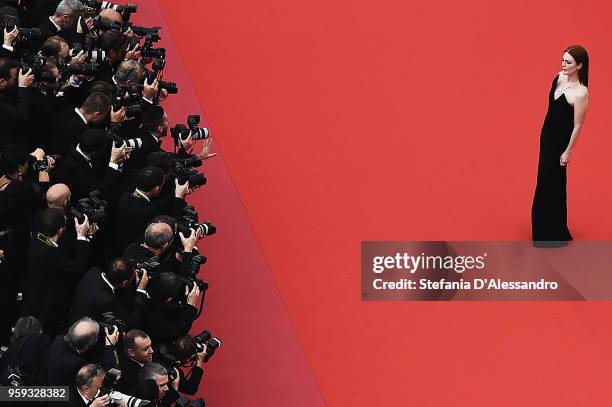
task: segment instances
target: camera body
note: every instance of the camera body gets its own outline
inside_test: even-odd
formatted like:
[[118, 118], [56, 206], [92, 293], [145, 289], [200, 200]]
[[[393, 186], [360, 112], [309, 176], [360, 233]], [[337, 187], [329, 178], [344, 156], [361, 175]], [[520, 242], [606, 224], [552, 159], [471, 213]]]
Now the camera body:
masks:
[[199, 230], [202, 237], [209, 236], [216, 233], [216, 227], [211, 223], [207, 221], [202, 223], [199, 222], [199, 217], [193, 206], [188, 205], [182, 209], [181, 217], [178, 219], [177, 232], [182, 232], [186, 237], [191, 233], [189, 229]]
[[174, 161], [173, 166], [173, 172], [175, 176], [180, 184], [184, 184], [185, 182], [189, 182], [189, 188], [197, 188], [206, 184], [207, 179], [203, 173], [201, 173], [194, 169], [188, 168], [179, 161]]
[[84, 220], [86, 214], [90, 223], [102, 224], [106, 219], [108, 211], [108, 202], [95, 196], [95, 194], [90, 194], [90, 196], [77, 201], [75, 205], [69, 208], [68, 214], [77, 219], [81, 224]]
[[61, 157], [61, 155], [47, 155], [49, 156], [45, 156], [42, 160], [37, 160], [32, 157], [32, 170], [35, 171], [48, 171], [48, 164], [47, 157], [51, 157], [55, 160], [59, 160]]
[[185, 141], [188, 137], [191, 132], [192, 140], [201, 140], [209, 138], [210, 132], [208, 128], [199, 128], [200, 120], [200, 115], [189, 115], [187, 119], [187, 125], [179, 124], [172, 128], [171, 129], [171, 134], [174, 140], [176, 145], [179, 145], [178, 139]]
[[102, 333], [104, 328], [106, 328], [111, 336], [115, 332], [115, 328], [121, 332], [126, 332], [126, 326], [125, 322], [121, 319], [117, 318], [112, 312], [107, 312], [102, 314], [102, 321], [98, 321]]
[[205, 330], [194, 338], [196, 342], [196, 347], [198, 354], [204, 350], [204, 346], [206, 346], [206, 354], [204, 358], [204, 362], [208, 362], [209, 359], [213, 356], [216, 351], [221, 345], [222, 343], [220, 339], [216, 337], [212, 337], [211, 333]]

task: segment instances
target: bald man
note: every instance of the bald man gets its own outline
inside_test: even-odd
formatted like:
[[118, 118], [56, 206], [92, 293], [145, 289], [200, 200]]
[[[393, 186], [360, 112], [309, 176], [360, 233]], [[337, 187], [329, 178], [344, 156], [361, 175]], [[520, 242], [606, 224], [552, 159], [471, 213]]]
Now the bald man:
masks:
[[[75, 377], [81, 367], [90, 363], [100, 363], [105, 370], [114, 367], [115, 362], [114, 353], [114, 346], [119, 339], [118, 329], [110, 336], [105, 327], [103, 331], [97, 322], [89, 318], [83, 318], [72, 325], [65, 336], [60, 335], [56, 337], [49, 351], [48, 362], [48, 377], [49, 385], [61, 385], [65, 386], [74, 385]], [[106, 335], [104, 351], [100, 354], [92, 351], [98, 341], [99, 335]]]
[[114, 10], [110, 9], [104, 9], [100, 11], [99, 16], [101, 20], [113, 22], [121, 24], [123, 23], [123, 19], [122, 15], [118, 12]]
[[70, 204], [70, 200], [71, 194], [70, 190], [67, 185], [60, 183], [51, 186], [48, 190], [46, 195], [47, 207], [52, 208], [66, 210]]

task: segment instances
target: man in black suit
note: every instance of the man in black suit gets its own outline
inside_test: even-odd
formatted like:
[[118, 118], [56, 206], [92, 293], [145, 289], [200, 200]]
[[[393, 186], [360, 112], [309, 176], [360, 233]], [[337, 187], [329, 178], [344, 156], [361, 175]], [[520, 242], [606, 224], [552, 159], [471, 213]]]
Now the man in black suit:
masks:
[[121, 376], [116, 387], [118, 391], [125, 393], [129, 393], [132, 388], [139, 382], [139, 373], [144, 365], [152, 361], [154, 350], [153, 352], [152, 342], [148, 335], [143, 331], [138, 329], [133, 329], [125, 333], [123, 340], [123, 352], [119, 357], [119, 370], [121, 370]]
[[142, 142], [142, 146], [132, 152], [130, 161], [127, 166], [128, 169], [139, 169], [146, 166], [147, 157], [152, 153], [162, 151], [161, 147], [162, 139], [167, 136], [169, 123], [168, 117], [161, 106], [157, 105], [151, 105], [142, 113], [142, 126], [129, 134], [129, 138], [139, 138]]
[[104, 123], [111, 109], [111, 103], [109, 98], [105, 95], [101, 93], [94, 93], [89, 95], [81, 107], [66, 111], [58, 117], [52, 130], [50, 139], [48, 141], [49, 149], [48, 153], [53, 154], [58, 154], [65, 156], [71, 148], [77, 144], [85, 130], [97, 127]]
[[73, 258], [68, 257], [58, 249], [58, 240], [63, 233], [66, 225], [65, 213], [60, 209], [54, 209], [48, 208], [41, 213], [38, 234], [31, 241], [28, 254], [29, 266], [27, 274], [27, 289], [22, 310], [22, 315], [29, 315], [37, 317], [47, 332], [51, 334], [57, 334], [68, 319], [70, 305], [76, 285], [87, 269], [87, 262], [90, 249], [89, 238], [95, 233], [95, 229], [90, 226], [87, 218], [81, 223], [75, 220], [77, 238], [75, 254]]
[[196, 283], [192, 288], [186, 287], [177, 274], [164, 272], [156, 273], [155, 277], [150, 283], [148, 292], [152, 300], [144, 313], [144, 328], [156, 345], [170, 344], [178, 338], [187, 334], [198, 314], [197, 306], [199, 302], [200, 290]]
[[128, 45], [126, 38], [122, 33], [114, 30], [108, 30], [98, 37], [98, 45], [105, 53], [105, 59], [100, 65], [99, 70], [96, 74], [96, 79], [112, 83], [113, 81], [113, 77], [119, 65], [126, 57], [126, 53]]
[[4, 59], [0, 59], [0, 130], [0, 146], [11, 144], [26, 144], [26, 140], [19, 137], [17, 130], [17, 120], [25, 120], [30, 117], [31, 105], [31, 91], [30, 86], [34, 79], [31, 69], [27, 72], [18, 71], [18, 64], [14, 61]]
[[[155, 199], [161, 192], [165, 179], [165, 175], [161, 169], [157, 167], [145, 167], [139, 172], [135, 191], [130, 194], [124, 194], [119, 200], [117, 212], [116, 236], [117, 248], [121, 250], [131, 243], [138, 240], [143, 234], [150, 220], [163, 213], [155, 204]], [[186, 204], [184, 198], [188, 192], [188, 182], [182, 185], [175, 181], [175, 197], [173, 201], [172, 214], [178, 214]]]
[[[48, 370], [49, 386], [69, 386], [75, 384], [75, 377], [80, 368], [89, 363], [100, 363], [104, 369], [108, 370], [115, 367], [115, 345], [119, 338], [119, 332], [116, 328], [111, 336], [106, 328], [101, 332], [99, 323], [89, 318], [83, 318], [72, 325], [65, 336], [57, 335], [49, 351]], [[102, 349], [98, 344], [99, 335], [105, 335], [105, 344]]]
[[100, 395], [100, 388], [102, 387], [105, 376], [105, 371], [99, 364], [88, 364], [78, 369], [75, 380], [76, 386], [70, 386], [70, 407], [103, 407], [109, 405], [109, 395]]
[[115, 259], [110, 264], [107, 270], [103, 272], [97, 268], [92, 268], [79, 283], [77, 290], [73, 307], [72, 320], [77, 320], [82, 317], [87, 316], [97, 320], [101, 320], [104, 312], [112, 312], [114, 316], [124, 321], [128, 329], [141, 325], [142, 314], [147, 302], [147, 294], [145, 290], [148, 282], [148, 278], [145, 270], [138, 284], [132, 309], [128, 310], [123, 307], [120, 300], [115, 294], [115, 290], [131, 286], [137, 278], [137, 272], [122, 259]]
[[104, 130], [85, 130], [79, 144], [69, 152], [58, 169], [56, 176], [58, 181], [67, 184], [72, 193], [72, 199], [75, 201], [87, 196], [93, 191], [97, 190], [101, 192], [103, 199], [114, 201], [117, 186], [121, 182], [122, 172], [121, 165], [127, 157], [125, 146], [117, 147], [114, 142], [111, 149], [110, 160], [105, 168], [101, 170], [102, 165], [101, 161], [106, 153], [109, 139]]
[[53, 15], [41, 21], [38, 27], [41, 31], [41, 35], [38, 45], [48, 38], [56, 35], [65, 39], [68, 43], [79, 42], [83, 36], [79, 26], [77, 24], [79, 21], [79, 16], [84, 7], [80, 1], [76, 0], [62, 0], [57, 6]]

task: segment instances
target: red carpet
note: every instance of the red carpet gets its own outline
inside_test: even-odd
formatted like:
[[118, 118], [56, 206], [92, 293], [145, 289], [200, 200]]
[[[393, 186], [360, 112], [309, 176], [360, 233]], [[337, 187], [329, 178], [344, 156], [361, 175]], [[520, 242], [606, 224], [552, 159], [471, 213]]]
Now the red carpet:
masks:
[[[612, 360], [609, 345], [612, 329], [607, 322], [612, 307], [606, 303], [362, 303], [359, 296], [359, 249], [361, 240], [528, 240], [529, 214], [536, 173], [539, 130], [545, 115], [548, 89], [560, 65], [562, 48], [578, 42], [591, 52], [590, 110], [568, 173], [570, 228], [576, 240], [610, 239], [612, 217], [606, 216], [612, 192], [607, 188], [611, 122], [605, 79], [612, 62], [607, 41], [612, 4], [597, 0], [575, 14], [576, 2], [558, 1], [495, 3], [482, 0], [451, 2], [348, 1], [293, 3], [279, 0], [210, 2], [161, 0], [165, 40], [170, 32], [193, 86], [192, 92], [175, 52], [171, 52], [167, 79], [178, 81], [182, 91], [171, 115], [175, 122], [194, 109], [197, 94], [224, 156], [206, 165], [210, 183], [196, 196], [208, 217], [220, 225], [220, 233], [200, 246], [211, 259], [204, 272], [212, 284], [207, 314], [198, 327], [210, 327], [227, 342], [211, 363], [202, 392], [214, 406], [315, 406], [323, 403], [332, 406], [493, 406], [596, 406], [609, 404], [607, 372]], [[156, 9], [148, 1], [143, 9]]]

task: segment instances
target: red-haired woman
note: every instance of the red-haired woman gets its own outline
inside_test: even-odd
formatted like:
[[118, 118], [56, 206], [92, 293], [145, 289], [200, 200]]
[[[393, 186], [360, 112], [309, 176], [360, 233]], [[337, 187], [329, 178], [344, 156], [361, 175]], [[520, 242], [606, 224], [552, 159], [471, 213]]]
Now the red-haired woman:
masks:
[[562, 56], [562, 70], [553, 81], [549, 96], [548, 111], [541, 132], [539, 161], [536, 187], [532, 209], [532, 238], [535, 246], [555, 247], [567, 245], [567, 242], [573, 240], [567, 224], [566, 170], [583, 124], [588, 105], [588, 77], [589, 61], [587, 51], [579, 45], [567, 47]]

